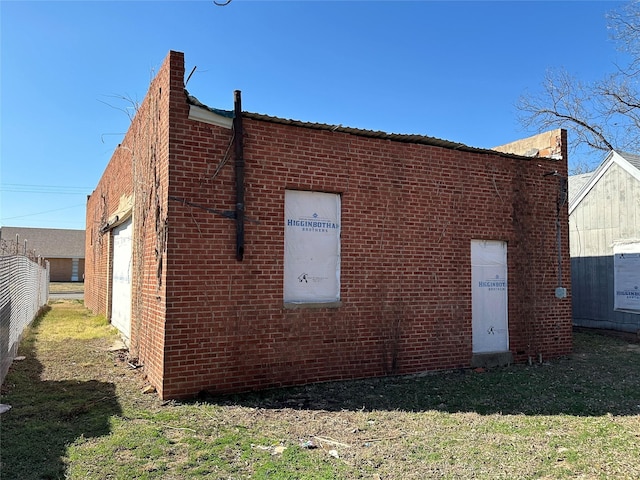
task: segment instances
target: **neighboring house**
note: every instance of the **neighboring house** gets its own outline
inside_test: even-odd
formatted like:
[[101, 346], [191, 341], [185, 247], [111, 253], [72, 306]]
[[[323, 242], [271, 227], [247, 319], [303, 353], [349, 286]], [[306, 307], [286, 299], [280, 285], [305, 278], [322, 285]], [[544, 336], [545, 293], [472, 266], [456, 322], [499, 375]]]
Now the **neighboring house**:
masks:
[[[127, 341], [130, 351], [162, 398], [190, 397], [202, 391], [228, 393], [286, 385], [544, 359], [569, 353], [572, 343], [571, 303], [566, 287], [558, 284], [558, 271], [570, 272], [566, 203], [559, 204], [557, 173], [566, 179], [566, 131], [556, 131], [553, 157], [531, 158], [418, 135], [401, 135], [284, 119], [242, 111], [239, 91], [233, 112], [208, 108], [184, 91], [184, 54], [171, 51], [152, 83], [126, 135], [87, 202], [87, 220], [85, 305], [108, 317]], [[546, 136], [532, 141], [546, 143]]]
[[594, 172], [569, 177], [569, 214], [574, 323], [579, 326], [640, 333], [640, 155], [611, 151]]
[[50, 270], [50, 282], [81, 282], [84, 278], [85, 252], [85, 238], [86, 234], [84, 230], [37, 228], [18, 227], [0, 227], [0, 237], [7, 242], [16, 243], [22, 254], [26, 250], [49, 262]]

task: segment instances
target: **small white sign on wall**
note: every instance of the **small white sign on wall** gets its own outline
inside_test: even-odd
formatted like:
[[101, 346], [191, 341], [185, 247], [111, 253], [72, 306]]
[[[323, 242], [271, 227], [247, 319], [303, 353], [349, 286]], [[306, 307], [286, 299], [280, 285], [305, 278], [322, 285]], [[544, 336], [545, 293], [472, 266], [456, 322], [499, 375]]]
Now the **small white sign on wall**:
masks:
[[632, 243], [623, 243], [615, 244], [613, 248], [614, 256], [614, 308], [618, 310], [629, 310], [635, 312], [640, 313], [640, 242], [634, 242]]
[[340, 219], [341, 201], [339, 194], [303, 191], [287, 190], [285, 194], [284, 243], [284, 301], [288, 303], [323, 303], [340, 301]]

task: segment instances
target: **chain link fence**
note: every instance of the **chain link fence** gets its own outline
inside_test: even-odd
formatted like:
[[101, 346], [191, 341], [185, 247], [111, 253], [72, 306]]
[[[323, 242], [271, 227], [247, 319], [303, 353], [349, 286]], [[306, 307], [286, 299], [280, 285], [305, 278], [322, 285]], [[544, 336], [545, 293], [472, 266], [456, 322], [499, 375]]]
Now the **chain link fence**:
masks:
[[49, 264], [28, 251], [17, 244], [3, 239], [0, 243], [0, 381], [2, 383], [16, 354], [21, 337], [26, 327], [28, 327], [48, 301], [49, 289]]

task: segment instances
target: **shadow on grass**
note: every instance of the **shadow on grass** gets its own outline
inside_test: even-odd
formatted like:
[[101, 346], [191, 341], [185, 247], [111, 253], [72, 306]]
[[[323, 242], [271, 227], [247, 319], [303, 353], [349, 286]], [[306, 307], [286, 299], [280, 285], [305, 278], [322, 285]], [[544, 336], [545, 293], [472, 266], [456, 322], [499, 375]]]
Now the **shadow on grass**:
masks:
[[539, 365], [515, 365], [480, 373], [470, 370], [442, 373], [315, 384], [301, 387], [283, 388], [254, 393], [221, 397], [206, 397], [200, 399], [224, 405], [233, 404], [257, 408], [274, 409], [289, 408], [333, 411], [348, 410], [394, 410], [418, 412], [432, 410], [454, 413], [463, 412], [474, 412], [484, 415], [499, 414], [599, 416], [608, 414], [617, 415], [640, 415], [640, 346], [618, 339], [578, 332], [575, 336], [575, 350], [572, 355]]
[[[105, 435], [110, 432], [110, 417], [121, 413], [114, 384], [97, 381], [77, 381], [73, 380], [53, 381], [41, 380], [43, 367], [38, 359], [33, 338], [26, 337], [21, 344], [19, 355], [26, 357], [24, 361], [14, 362], [2, 388], [2, 403], [11, 405], [12, 409], [1, 416], [2, 427], [0, 479], [52, 479], [65, 478], [66, 466], [64, 460], [68, 446], [78, 439]], [[33, 326], [40, 322], [40, 317]]]

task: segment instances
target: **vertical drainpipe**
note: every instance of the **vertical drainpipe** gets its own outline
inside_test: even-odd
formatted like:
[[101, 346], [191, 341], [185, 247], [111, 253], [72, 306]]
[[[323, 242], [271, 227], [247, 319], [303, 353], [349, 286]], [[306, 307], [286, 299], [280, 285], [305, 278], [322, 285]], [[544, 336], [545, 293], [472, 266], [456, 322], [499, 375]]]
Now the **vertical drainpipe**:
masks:
[[242, 261], [244, 253], [244, 214], [245, 210], [244, 197], [244, 169], [245, 165], [243, 153], [243, 128], [242, 121], [241, 92], [237, 89], [234, 93], [234, 118], [233, 122], [234, 134], [235, 160], [236, 192], [236, 209], [235, 213], [236, 225], [236, 261]]

